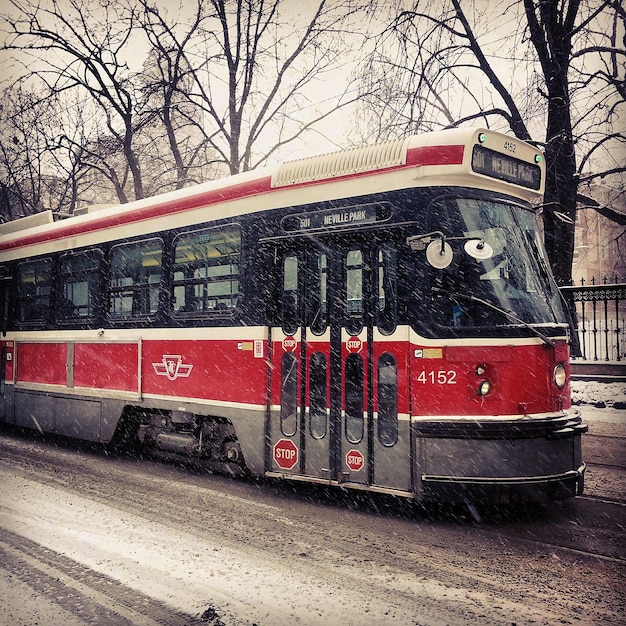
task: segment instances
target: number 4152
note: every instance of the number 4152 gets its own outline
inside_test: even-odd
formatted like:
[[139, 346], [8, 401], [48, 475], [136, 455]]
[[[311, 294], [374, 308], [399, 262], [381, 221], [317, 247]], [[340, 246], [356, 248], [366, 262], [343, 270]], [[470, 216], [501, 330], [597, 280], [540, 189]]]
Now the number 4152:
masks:
[[450, 370], [438, 370], [429, 372], [423, 371], [417, 376], [417, 381], [424, 384], [437, 384], [441, 385], [450, 384], [456, 384], [456, 380], [457, 372]]

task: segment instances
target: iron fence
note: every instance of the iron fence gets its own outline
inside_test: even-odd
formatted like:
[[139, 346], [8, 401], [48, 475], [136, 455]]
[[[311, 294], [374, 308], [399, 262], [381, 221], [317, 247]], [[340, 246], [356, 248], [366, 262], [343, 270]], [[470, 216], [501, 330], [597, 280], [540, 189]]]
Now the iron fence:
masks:
[[572, 345], [572, 357], [593, 361], [626, 361], [626, 283], [617, 280], [611, 283], [605, 278], [602, 284], [597, 284], [594, 278], [590, 284], [585, 285], [583, 280], [579, 286], [569, 286], [560, 288], [570, 312], [574, 333]]

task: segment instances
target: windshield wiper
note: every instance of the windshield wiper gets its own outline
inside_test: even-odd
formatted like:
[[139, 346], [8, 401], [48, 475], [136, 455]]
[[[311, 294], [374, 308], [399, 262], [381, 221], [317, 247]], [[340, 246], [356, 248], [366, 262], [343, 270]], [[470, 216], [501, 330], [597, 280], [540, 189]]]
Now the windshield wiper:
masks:
[[441, 293], [450, 296], [454, 298], [458, 298], [481, 304], [505, 316], [520, 325], [528, 329], [543, 340], [548, 345], [554, 348], [556, 347], [555, 341], [551, 339], [541, 332], [535, 327], [529, 323], [517, 317], [509, 311], [481, 298], [471, 295], [460, 293], [450, 291], [436, 287], [431, 287], [431, 291]]

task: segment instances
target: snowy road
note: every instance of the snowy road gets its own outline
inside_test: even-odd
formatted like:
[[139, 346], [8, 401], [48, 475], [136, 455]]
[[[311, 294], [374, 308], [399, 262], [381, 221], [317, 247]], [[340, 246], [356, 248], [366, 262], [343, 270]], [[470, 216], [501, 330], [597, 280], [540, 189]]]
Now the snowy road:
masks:
[[[159, 463], [109, 458], [100, 453], [52, 444], [0, 431], [0, 624], [116, 624], [292, 625], [459, 624], [620, 624], [626, 609], [621, 588], [626, 580], [625, 506], [609, 499], [624, 499], [624, 471], [614, 467], [597, 468], [613, 477], [612, 495], [602, 491], [605, 479], [593, 481], [594, 467], [589, 475], [590, 495], [599, 499], [580, 499], [475, 524], [471, 519], [441, 512], [410, 510], [385, 498], [355, 500], [345, 497], [328, 500], [320, 489], [240, 481], [205, 475]], [[626, 411], [589, 410], [583, 414], [616, 460], [623, 462], [623, 439], [626, 434]]]

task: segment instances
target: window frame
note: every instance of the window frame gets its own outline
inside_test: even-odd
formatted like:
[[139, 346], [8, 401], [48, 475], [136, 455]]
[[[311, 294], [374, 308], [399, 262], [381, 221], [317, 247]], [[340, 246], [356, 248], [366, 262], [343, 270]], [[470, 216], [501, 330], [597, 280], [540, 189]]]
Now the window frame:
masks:
[[[163, 290], [164, 270], [164, 258], [167, 250], [163, 237], [151, 237], [116, 243], [109, 248], [107, 270], [108, 281], [105, 307], [107, 319], [112, 323], [122, 323], [137, 320], [153, 320], [158, 316], [161, 310], [161, 294]], [[122, 285], [114, 285], [114, 260], [116, 251], [123, 248], [128, 249], [132, 247], [138, 248], [152, 242], [158, 242], [157, 250], [160, 270], [157, 282], [150, 282], [150, 271], [145, 274], [146, 280], [139, 282], [130, 277], [133, 282]], [[119, 314], [114, 314], [112, 304], [117, 293], [122, 298], [131, 297], [131, 309], [127, 311], [121, 310]], [[156, 307], [152, 309], [153, 296], [156, 296]], [[134, 268], [144, 268], [143, 261], [141, 266], [135, 264]], [[148, 306], [148, 311], [142, 310], [146, 302]], [[143, 259], [145, 255], [140, 253], [138, 258]], [[139, 310], [135, 310], [136, 303]], [[128, 278], [128, 275], [122, 277]]]
[[[104, 253], [99, 247], [90, 250], [68, 251], [60, 254], [57, 261], [58, 265], [58, 287], [55, 300], [55, 308], [54, 315], [56, 323], [62, 325], [80, 323], [89, 324], [100, 316], [100, 303], [102, 287], [102, 276], [104, 260]], [[68, 275], [63, 273], [63, 265], [66, 259], [76, 259], [80, 257], [91, 257], [94, 267], [70, 273], [69, 276], [81, 276], [87, 284], [87, 313], [83, 315], [76, 313], [63, 315], [63, 305], [66, 299], [73, 304], [75, 308], [82, 305], [77, 304], [64, 293], [67, 282], [64, 277]]]
[[[180, 232], [173, 237], [171, 248], [171, 268], [169, 281], [170, 289], [170, 307], [173, 317], [177, 319], [185, 319], [212, 316], [232, 315], [240, 306], [242, 294], [242, 259], [243, 235], [241, 226], [236, 223], [220, 225]], [[207, 272], [205, 276], [176, 278], [176, 273], [182, 271], [183, 263], [177, 263], [176, 257], [178, 247], [183, 240], [209, 235], [229, 232], [236, 234], [237, 245], [232, 252], [214, 257], [222, 259], [231, 259], [230, 263], [205, 264], [204, 268], [217, 267], [231, 267], [230, 273], [212, 276]], [[213, 294], [209, 293], [208, 286], [226, 284], [230, 285], [228, 292]], [[182, 287], [184, 291], [184, 304], [177, 308], [177, 301], [176, 294]], [[192, 298], [201, 304], [200, 308], [192, 308], [191, 303]], [[217, 304], [213, 307], [204, 306], [213, 298]], [[219, 300], [231, 300], [232, 306], [225, 305]], [[198, 295], [195, 292], [197, 287], [201, 288], [202, 294]], [[198, 243], [210, 243], [211, 239]], [[218, 239], [214, 243], [224, 243]], [[206, 256], [204, 262], [212, 257]], [[232, 267], [236, 268], [236, 272], [232, 271]]]
[[[50, 320], [54, 291], [53, 284], [54, 260], [52, 256], [46, 256], [33, 259], [23, 260], [17, 263], [16, 267], [15, 312], [15, 321], [18, 327], [39, 327], [46, 326]], [[20, 272], [23, 267], [28, 266], [43, 266], [48, 265], [48, 276], [47, 281], [37, 281], [37, 272], [33, 282], [36, 291], [39, 285], [47, 286], [47, 294], [40, 295], [36, 293], [28, 295], [23, 293], [23, 287], [27, 284], [20, 280]], [[34, 317], [27, 317], [21, 313], [21, 306], [27, 307], [30, 306], [41, 307], [41, 315]]]

